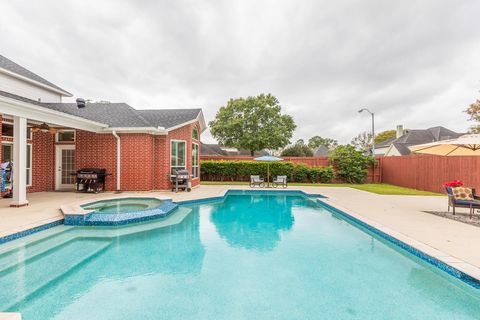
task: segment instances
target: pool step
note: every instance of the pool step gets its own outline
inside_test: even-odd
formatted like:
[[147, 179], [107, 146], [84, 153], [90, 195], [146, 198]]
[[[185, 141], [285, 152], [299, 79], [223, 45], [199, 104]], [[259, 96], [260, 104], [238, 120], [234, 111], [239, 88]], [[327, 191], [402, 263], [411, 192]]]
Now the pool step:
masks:
[[0, 273], [0, 305], [0, 310], [8, 310], [9, 308], [66, 273], [71, 269], [103, 250], [111, 244], [111, 241], [104, 239], [76, 238], [57, 247], [53, 250], [49, 250], [30, 259], [26, 260], [22, 264], [18, 264], [5, 270]]
[[67, 242], [72, 241], [72, 234], [65, 231], [51, 235], [43, 239], [40, 239], [22, 246], [18, 246], [0, 254], [0, 273], [5, 270], [13, 267], [18, 264], [24, 264], [28, 260], [32, 259], [45, 253], [51, 250], [53, 250]]

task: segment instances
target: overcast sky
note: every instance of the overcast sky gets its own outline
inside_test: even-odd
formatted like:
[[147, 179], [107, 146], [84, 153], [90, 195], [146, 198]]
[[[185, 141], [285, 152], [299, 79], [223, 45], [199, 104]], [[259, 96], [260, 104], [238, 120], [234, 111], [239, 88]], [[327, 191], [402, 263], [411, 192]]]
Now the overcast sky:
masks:
[[[480, 95], [480, 1], [427, 1], [339, 1], [299, 0], [149, 1], [52, 1], [0, 0], [0, 53], [69, 91], [76, 97], [127, 103], [136, 108], [175, 108], [202, 107], [208, 123], [215, 116], [216, 110], [232, 98], [272, 92], [280, 101], [284, 112], [292, 115], [297, 125], [294, 140], [318, 135], [348, 142], [359, 132], [371, 130], [368, 114], [358, 114], [357, 110], [364, 105], [376, 113], [376, 131], [392, 129], [399, 123], [413, 129], [441, 125], [460, 132], [468, 129], [467, 115], [462, 111]], [[213, 142], [208, 132], [203, 141]]]

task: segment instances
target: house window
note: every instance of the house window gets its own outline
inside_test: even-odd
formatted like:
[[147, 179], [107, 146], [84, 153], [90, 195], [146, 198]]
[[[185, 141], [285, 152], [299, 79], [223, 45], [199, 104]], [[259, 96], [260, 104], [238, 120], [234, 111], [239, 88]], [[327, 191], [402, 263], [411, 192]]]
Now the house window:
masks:
[[2, 123], [2, 136], [7, 137], [13, 137], [14, 133], [14, 128], [13, 124], [7, 123]]
[[192, 164], [193, 178], [197, 178], [199, 175], [199, 166], [198, 155], [199, 157], [198, 148], [198, 144], [194, 143], [192, 145]]
[[[5, 137], [9, 137], [13, 138], [14, 134], [14, 128], [13, 124], [9, 123], [2, 123], [2, 136]], [[31, 128], [27, 127], [27, 139], [31, 139]]]
[[75, 142], [75, 131], [71, 130], [64, 130], [57, 132], [57, 142]]
[[[26, 148], [26, 180], [27, 186], [31, 186], [32, 184], [32, 146], [31, 144], [27, 144]], [[13, 144], [9, 143], [2, 143], [2, 164], [6, 164], [5, 165], [1, 166], [6, 168], [8, 163], [11, 162], [13, 163]], [[7, 183], [11, 182], [11, 174], [7, 174]]]
[[186, 169], [186, 141], [172, 140], [171, 143], [171, 169]]
[[193, 128], [192, 133], [192, 137], [194, 140], [198, 140], [198, 130], [197, 128]]

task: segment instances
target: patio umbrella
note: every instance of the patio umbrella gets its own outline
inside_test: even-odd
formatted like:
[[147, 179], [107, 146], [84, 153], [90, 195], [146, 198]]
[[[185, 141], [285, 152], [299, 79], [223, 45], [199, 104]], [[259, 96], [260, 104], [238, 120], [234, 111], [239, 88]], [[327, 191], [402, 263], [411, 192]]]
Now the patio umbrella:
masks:
[[281, 161], [284, 159], [273, 156], [269, 156], [263, 156], [255, 158], [253, 159], [257, 161], [262, 161], [267, 162], [267, 187], [269, 187], [269, 173], [270, 175], [269, 168], [269, 163], [272, 162]]
[[468, 135], [463, 135], [458, 138], [417, 145], [409, 147], [412, 152], [418, 154], [427, 154], [445, 156], [480, 156], [480, 134], [466, 134]]

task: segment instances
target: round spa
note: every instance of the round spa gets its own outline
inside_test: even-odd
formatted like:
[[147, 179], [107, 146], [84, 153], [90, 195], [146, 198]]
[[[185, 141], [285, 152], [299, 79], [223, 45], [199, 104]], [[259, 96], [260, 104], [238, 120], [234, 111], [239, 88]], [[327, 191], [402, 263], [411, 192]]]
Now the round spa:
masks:
[[126, 198], [108, 199], [89, 203], [81, 204], [79, 209], [84, 212], [81, 213], [65, 214], [65, 224], [69, 225], [90, 226], [113, 226], [141, 222], [165, 217], [171, 213], [178, 205], [174, 203], [169, 199], [161, 199], [153, 197], [130, 197]]
[[159, 207], [164, 201], [156, 198], [124, 198], [120, 199], [102, 200], [80, 206], [86, 210], [93, 210], [99, 214], [122, 214], [141, 211], [152, 209]]

